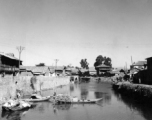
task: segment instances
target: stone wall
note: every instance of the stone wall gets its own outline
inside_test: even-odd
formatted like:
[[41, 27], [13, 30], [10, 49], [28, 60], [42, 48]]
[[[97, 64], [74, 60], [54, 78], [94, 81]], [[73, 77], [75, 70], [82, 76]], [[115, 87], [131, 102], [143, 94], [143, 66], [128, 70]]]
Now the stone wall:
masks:
[[[12, 78], [14, 77], [10, 76], [12, 77], [7, 77], [7, 76], [4, 78], [0, 78], [0, 103], [4, 102], [6, 100], [11, 98], [15, 98], [16, 96], [16, 90], [22, 91], [23, 95], [30, 95], [32, 92], [37, 91], [53, 89], [53, 88], [63, 85], [68, 85], [70, 81], [70, 77], [55, 77], [43, 76], [39, 76], [35, 77], [35, 82], [31, 82], [32, 76], [20, 76]], [[31, 87], [31, 83], [33, 83], [33, 88]]]

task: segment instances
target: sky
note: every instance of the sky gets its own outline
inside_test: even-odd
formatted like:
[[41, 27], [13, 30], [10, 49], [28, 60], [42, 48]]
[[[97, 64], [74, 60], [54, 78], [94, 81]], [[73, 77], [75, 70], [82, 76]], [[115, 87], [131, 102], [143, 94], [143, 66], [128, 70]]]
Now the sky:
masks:
[[136, 62], [152, 56], [152, 0], [0, 0], [0, 52], [9, 53], [14, 53], [17, 58], [19, 55], [18, 50], [15, 48], [18, 46], [22, 46], [26, 48], [22, 51], [21, 58], [23, 61], [23, 65], [28, 66], [33, 66], [40, 63], [44, 63], [47, 65], [55, 65], [55, 59], [59, 59], [57, 65], [65, 65], [80, 66], [80, 60], [86, 58], [88, 62], [90, 67], [93, 65], [97, 56], [100, 55], [106, 56], [111, 58], [113, 67], [123, 67], [127, 64], [128, 68], [131, 63], [131, 55], [133, 62]]

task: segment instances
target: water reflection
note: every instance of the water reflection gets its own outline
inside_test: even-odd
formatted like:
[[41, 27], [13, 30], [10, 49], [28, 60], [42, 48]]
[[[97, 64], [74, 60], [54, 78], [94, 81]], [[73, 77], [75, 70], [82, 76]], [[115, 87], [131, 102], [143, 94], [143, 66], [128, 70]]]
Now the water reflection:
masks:
[[70, 84], [70, 92], [73, 92], [74, 90], [74, 84]]
[[30, 109], [34, 109], [36, 106], [37, 105], [32, 105], [32, 108], [28, 108], [23, 110], [17, 111], [3, 111], [2, 109], [1, 116], [1, 117], [6, 119], [9, 120], [21, 120], [21, 118], [25, 116]]
[[12, 112], [2, 111], [1, 117], [4, 118], [6, 118], [8, 120], [21, 120], [21, 116], [26, 116], [24, 115], [28, 112], [28, 108], [27, 110], [20, 111], [16, 111]]
[[88, 95], [88, 90], [81, 90], [81, 99], [87, 99]]
[[61, 105], [54, 105], [53, 108], [59, 110], [69, 110], [72, 105], [73, 104], [63, 104]]
[[95, 98], [102, 98], [103, 100], [102, 101], [107, 104], [109, 104], [111, 101], [111, 94], [109, 94], [101, 92], [94, 92], [95, 96]]
[[122, 102], [127, 105], [130, 110], [131, 112], [132, 110], [132, 114], [137, 114], [137, 113], [141, 115], [147, 120], [152, 120], [152, 113], [151, 115], [152, 111], [152, 105], [143, 103], [140, 103], [131, 98], [129, 98], [123, 95], [116, 91], [113, 91], [115, 96], [119, 99], [118, 100]]

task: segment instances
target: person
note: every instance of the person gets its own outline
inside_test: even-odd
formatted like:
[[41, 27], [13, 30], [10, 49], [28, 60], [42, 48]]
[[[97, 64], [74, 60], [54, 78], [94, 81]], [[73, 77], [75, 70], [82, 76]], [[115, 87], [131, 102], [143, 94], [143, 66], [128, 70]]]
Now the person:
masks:
[[21, 97], [21, 95], [18, 91], [17, 93], [17, 99], [20, 99]]
[[56, 92], [54, 92], [53, 97], [54, 100], [56, 96]]
[[2, 75], [2, 77], [5, 77], [5, 72], [3, 72]]

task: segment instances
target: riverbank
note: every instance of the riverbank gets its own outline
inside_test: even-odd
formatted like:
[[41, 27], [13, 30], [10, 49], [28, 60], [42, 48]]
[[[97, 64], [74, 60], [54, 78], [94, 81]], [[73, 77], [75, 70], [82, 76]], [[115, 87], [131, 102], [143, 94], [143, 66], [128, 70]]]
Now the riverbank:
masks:
[[112, 83], [112, 78], [110, 77], [94, 77], [91, 79], [94, 79], [99, 82], [105, 82]]
[[42, 76], [38, 76], [33, 79], [36, 79], [32, 82], [31, 82], [33, 78], [30, 76], [21, 76], [15, 77], [11, 76], [7, 76], [3, 78], [0, 78], [0, 104], [1, 104], [5, 101], [11, 98], [15, 98], [16, 96], [16, 91], [20, 91], [22, 96], [24, 96], [29, 95], [35, 91], [37, 92], [47, 90], [53, 89], [60, 86], [67, 85], [70, 83], [70, 77], [64, 76], [66, 77], [54, 77]]
[[148, 103], [150, 102], [151, 104], [152, 100], [152, 86], [150, 85], [138, 84], [134, 84], [127, 82], [120, 82], [113, 84], [113, 89], [124, 95], [125, 95], [138, 101], [139, 102]]

